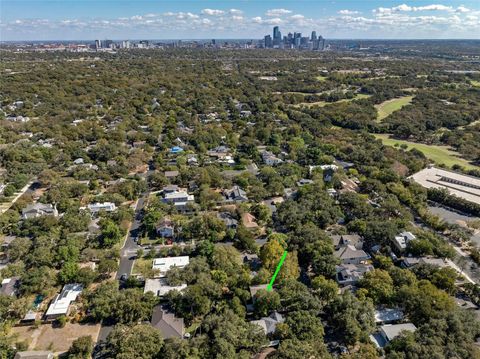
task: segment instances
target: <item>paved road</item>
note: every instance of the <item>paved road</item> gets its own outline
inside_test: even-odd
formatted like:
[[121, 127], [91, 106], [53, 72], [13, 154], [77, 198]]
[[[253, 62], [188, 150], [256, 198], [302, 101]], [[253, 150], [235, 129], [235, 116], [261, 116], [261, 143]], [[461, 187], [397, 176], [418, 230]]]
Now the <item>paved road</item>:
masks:
[[141, 225], [142, 215], [142, 211], [146, 203], [148, 196], [149, 192], [145, 192], [139, 199], [136, 206], [135, 211], [135, 215], [134, 220], [131, 226], [123, 248], [121, 249], [120, 258], [119, 269], [115, 277], [118, 279], [124, 274], [130, 275], [133, 267], [134, 260], [137, 250], [141, 248], [135, 241], [138, 236]]
[[23, 195], [26, 193], [33, 193], [36, 189], [40, 187], [40, 185], [35, 179], [31, 181], [20, 190], [11, 201], [10, 203], [5, 203], [7, 204], [0, 205], [0, 214], [4, 213], [11, 208], [16, 201]]
[[[130, 277], [130, 275], [133, 268], [134, 261], [137, 251], [141, 247], [133, 240], [138, 237], [143, 214], [143, 210], [146, 204], [150, 192], [148, 189], [137, 201], [135, 209], [134, 220], [131, 226], [123, 247], [120, 252], [120, 256], [119, 269], [116, 274], [116, 279], [119, 280], [123, 273]], [[113, 330], [113, 324], [103, 322], [97, 340], [96, 350], [92, 358], [99, 358], [100, 356], [98, 351], [102, 345], [101, 343], [105, 341], [108, 335]], [[153, 171], [149, 170], [144, 176], [148, 176]]]

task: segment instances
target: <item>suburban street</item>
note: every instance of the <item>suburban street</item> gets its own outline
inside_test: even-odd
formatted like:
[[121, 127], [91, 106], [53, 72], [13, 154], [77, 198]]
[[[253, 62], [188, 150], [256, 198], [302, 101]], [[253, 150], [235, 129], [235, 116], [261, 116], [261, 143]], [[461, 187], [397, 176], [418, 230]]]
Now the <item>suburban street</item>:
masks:
[[133, 269], [134, 260], [137, 250], [141, 248], [135, 241], [138, 236], [141, 225], [142, 211], [146, 203], [149, 193], [148, 191], [142, 195], [137, 202], [135, 210], [135, 216], [124, 244], [122, 248], [120, 253], [120, 257], [119, 268], [116, 275], [116, 279], [120, 279], [123, 274], [127, 274], [128, 277]]
[[[143, 210], [147, 202], [150, 191], [147, 189], [141, 196], [136, 203], [135, 210], [134, 219], [131, 225], [123, 246], [121, 249], [120, 254], [119, 268], [115, 276], [118, 281], [122, 275], [125, 274], [129, 277], [132, 271], [137, 251], [141, 246], [136, 243], [135, 240], [139, 234], [143, 214]], [[95, 358], [99, 357], [99, 350], [101, 346], [99, 344], [105, 341], [108, 335], [113, 330], [113, 325], [103, 322], [97, 338], [97, 346], [93, 356]], [[153, 172], [152, 170], [148, 170], [144, 177], [147, 178], [149, 174]]]

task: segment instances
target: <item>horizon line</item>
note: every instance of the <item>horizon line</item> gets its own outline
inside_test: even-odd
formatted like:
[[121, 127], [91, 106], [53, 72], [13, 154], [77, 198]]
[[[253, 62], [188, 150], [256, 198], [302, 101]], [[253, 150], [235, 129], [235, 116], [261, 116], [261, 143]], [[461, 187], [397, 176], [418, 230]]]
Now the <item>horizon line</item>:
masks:
[[[205, 41], [218, 40], [256, 41], [262, 41], [262, 38], [221, 38], [208, 37], [204, 38], [120, 38], [116, 39], [112, 38], [80, 39], [75, 40], [73, 39], [67, 39], [63, 40], [59, 39], [46, 39], [38, 40], [40, 39], [24, 40], [0, 40], [0, 43], [27, 42], [37, 42], [50, 41], [65, 42], [69, 41], [76, 42], [84, 41], [85, 42], [90, 41], [94, 42], [97, 40], [126, 41], [197, 41], [201, 40]], [[344, 40], [367, 41], [426, 41], [424, 40], [433, 41], [480, 41], [480, 38], [350, 38], [344, 37], [346, 38], [323, 38], [326, 40], [333, 41]]]

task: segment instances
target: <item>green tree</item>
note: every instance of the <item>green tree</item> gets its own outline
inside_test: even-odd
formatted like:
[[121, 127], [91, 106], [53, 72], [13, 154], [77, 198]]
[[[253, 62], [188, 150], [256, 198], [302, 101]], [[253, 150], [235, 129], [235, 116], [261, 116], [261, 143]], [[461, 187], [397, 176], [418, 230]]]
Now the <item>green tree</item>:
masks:
[[262, 317], [267, 316], [273, 311], [279, 309], [280, 305], [280, 297], [278, 293], [274, 291], [259, 290], [255, 295], [254, 305], [255, 313], [258, 317]]
[[67, 357], [70, 359], [89, 359], [92, 353], [94, 343], [91, 336], [83, 336], [74, 340], [67, 353]]
[[133, 358], [144, 359], [150, 359], [158, 357], [163, 345], [163, 339], [161, 334], [158, 330], [147, 324], [140, 324], [129, 326], [119, 324], [115, 326], [113, 330], [107, 338], [105, 347], [102, 351], [103, 355], [108, 358], [127, 359]]
[[359, 285], [360, 287], [366, 289], [368, 297], [372, 299], [375, 304], [387, 304], [391, 301], [394, 294], [394, 290], [393, 281], [388, 272], [384, 270], [380, 269], [375, 269], [365, 274], [365, 276], [360, 280]]

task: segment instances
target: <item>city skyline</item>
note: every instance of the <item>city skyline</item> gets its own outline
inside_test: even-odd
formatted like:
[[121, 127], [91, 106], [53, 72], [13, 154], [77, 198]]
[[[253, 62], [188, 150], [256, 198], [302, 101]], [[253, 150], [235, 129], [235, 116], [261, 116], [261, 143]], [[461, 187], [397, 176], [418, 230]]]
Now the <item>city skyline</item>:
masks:
[[3, 0], [0, 18], [0, 41], [25, 41], [118, 39], [261, 39], [274, 26], [280, 26], [287, 31], [298, 31], [306, 34], [314, 29], [328, 39], [424, 39], [450, 39], [454, 38], [477, 39], [480, 32], [480, 3], [476, 1], [443, 1], [438, 3], [431, 1], [370, 1], [366, 2], [348, 1], [265, 1], [261, 2], [245, 1], [159, 1], [75, 1], [33, 1]]

